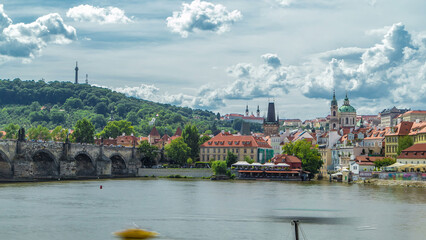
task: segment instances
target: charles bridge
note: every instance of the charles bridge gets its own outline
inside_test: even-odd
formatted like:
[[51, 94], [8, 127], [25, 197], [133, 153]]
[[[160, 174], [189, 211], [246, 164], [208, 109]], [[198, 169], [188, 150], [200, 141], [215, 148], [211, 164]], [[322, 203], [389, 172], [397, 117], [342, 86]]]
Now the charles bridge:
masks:
[[135, 147], [125, 147], [72, 143], [68, 142], [64, 143], [56, 142], [39, 142], [16, 140], [0, 140], [0, 180], [35, 180], [93, 178], [100, 177], [113, 177], [136, 176], [138, 171], [142, 164], [142, 156]]

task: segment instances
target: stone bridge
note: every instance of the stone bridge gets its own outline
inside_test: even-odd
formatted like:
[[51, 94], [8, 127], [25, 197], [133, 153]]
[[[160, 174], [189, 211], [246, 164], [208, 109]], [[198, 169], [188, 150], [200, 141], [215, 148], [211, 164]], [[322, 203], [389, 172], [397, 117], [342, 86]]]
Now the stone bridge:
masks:
[[37, 179], [64, 179], [87, 178], [104, 177], [127, 176], [136, 176], [138, 169], [142, 164], [142, 156], [135, 147], [122, 147], [72, 143], [48, 142], [38, 142], [11, 140], [0, 140], [0, 179], [16, 180]]

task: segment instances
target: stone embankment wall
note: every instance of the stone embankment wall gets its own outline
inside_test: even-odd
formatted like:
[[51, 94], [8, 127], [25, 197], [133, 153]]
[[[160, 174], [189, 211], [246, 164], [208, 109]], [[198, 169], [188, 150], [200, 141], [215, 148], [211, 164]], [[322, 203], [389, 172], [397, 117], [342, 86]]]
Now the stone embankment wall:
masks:
[[150, 176], [161, 177], [165, 177], [173, 175], [178, 175], [182, 176], [198, 178], [207, 177], [211, 177], [213, 174], [212, 170], [207, 168], [177, 168], [163, 169], [143, 168], [139, 168], [138, 171], [138, 176], [142, 176], [141, 177], [145, 176], [152, 177]]
[[426, 188], [426, 181], [415, 181], [397, 180], [393, 180], [373, 179], [367, 179], [365, 180], [360, 180], [353, 183], [355, 183], [368, 185], [385, 186], [392, 186], [409, 187], [413, 187]]

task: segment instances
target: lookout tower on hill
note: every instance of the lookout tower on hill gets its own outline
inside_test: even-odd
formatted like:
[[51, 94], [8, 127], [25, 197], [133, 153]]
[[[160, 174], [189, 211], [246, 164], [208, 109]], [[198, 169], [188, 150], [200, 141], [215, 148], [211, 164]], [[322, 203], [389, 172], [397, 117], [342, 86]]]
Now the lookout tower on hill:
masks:
[[78, 62], [76, 62], [75, 73], [75, 84], [78, 84], [78, 70], [79, 70], [78, 66]]

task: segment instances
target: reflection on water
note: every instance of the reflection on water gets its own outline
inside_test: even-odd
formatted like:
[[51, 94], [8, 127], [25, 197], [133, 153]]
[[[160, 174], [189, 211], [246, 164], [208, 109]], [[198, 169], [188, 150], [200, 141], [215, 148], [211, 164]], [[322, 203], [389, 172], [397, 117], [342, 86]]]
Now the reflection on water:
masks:
[[318, 183], [311, 182], [305, 183], [240, 181], [221, 182], [198, 180], [134, 179], [132, 180], [116, 180], [11, 184], [0, 184], [0, 239], [28, 240], [57, 239], [60, 232], [60, 239], [66, 240], [85, 239], [116, 239], [111, 233], [119, 229], [125, 229], [135, 223], [144, 228], [160, 233], [157, 239], [211, 240], [216, 239], [284, 239], [294, 231], [290, 223], [295, 218], [300, 220], [305, 233], [309, 239], [421, 239], [426, 233], [424, 226], [426, 213], [426, 189], [393, 187], [382, 187], [340, 184], [324, 182]]

